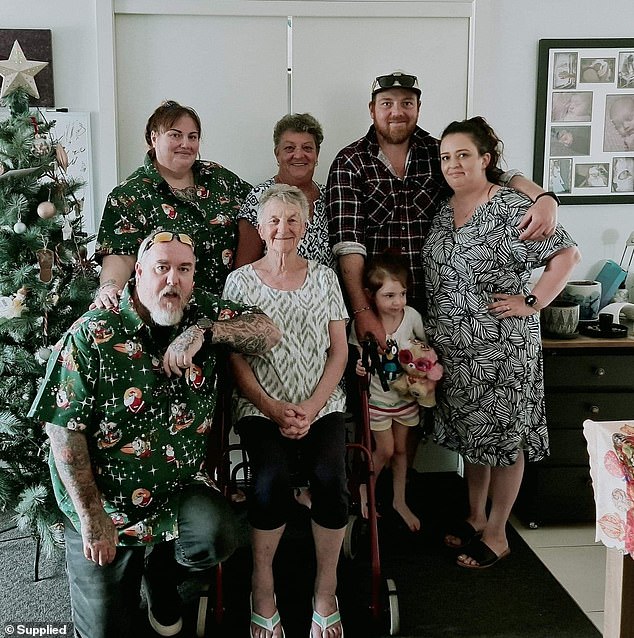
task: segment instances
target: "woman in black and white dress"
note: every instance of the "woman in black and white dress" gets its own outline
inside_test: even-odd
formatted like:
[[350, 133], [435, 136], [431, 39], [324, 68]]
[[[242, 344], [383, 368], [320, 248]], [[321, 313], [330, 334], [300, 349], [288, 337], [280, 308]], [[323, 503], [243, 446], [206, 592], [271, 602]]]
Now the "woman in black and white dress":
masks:
[[[538, 312], [559, 293], [580, 257], [572, 237], [558, 224], [553, 236], [543, 241], [519, 241], [518, 223], [533, 202], [520, 192], [497, 186], [489, 176], [500, 160], [501, 142], [483, 118], [477, 117], [448, 125], [441, 138], [440, 156], [443, 175], [453, 192], [434, 219], [423, 248], [428, 313], [425, 328], [445, 367], [445, 379], [438, 393], [438, 405], [435, 414], [435, 433], [440, 444], [463, 455], [469, 494], [470, 516], [444, 538], [447, 546], [465, 550], [457, 557], [460, 567], [486, 568], [510, 553], [504, 530], [522, 480], [525, 451], [529, 461], [538, 461], [548, 454], [548, 438], [544, 414], [540, 332]], [[531, 289], [528, 281], [533, 269], [545, 265], [545, 271]], [[485, 510], [488, 495], [492, 499], [489, 515]]]

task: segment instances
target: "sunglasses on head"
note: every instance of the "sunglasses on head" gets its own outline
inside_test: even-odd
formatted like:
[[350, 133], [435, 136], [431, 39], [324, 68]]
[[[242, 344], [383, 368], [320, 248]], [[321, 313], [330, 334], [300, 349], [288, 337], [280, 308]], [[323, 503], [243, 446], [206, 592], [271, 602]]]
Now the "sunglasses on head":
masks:
[[384, 89], [390, 88], [396, 85], [397, 86], [405, 88], [418, 88], [418, 81], [416, 76], [412, 75], [397, 73], [390, 74], [376, 77], [373, 86], [373, 92], [379, 88]]
[[193, 240], [189, 235], [182, 233], [176, 233], [168, 231], [160, 231], [150, 238], [142, 249], [139, 255], [139, 258], [149, 250], [154, 244], [171, 242], [176, 239], [182, 243], [189, 246], [195, 251], [195, 246]]

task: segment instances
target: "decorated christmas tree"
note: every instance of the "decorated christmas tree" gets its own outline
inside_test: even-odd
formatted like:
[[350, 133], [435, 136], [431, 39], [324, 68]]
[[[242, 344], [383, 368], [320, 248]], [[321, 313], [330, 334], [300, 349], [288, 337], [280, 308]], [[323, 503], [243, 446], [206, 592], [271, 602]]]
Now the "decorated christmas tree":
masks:
[[29, 108], [28, 88], [19, 87], [3, 96], [2, 104], [10, 109], [8, 118], [0, 122], [0, 510], [14, 509], [17, 526], [41, 539], [43, 549], [50, 552], [60, 539], [59, 514], [52, 494], [47, 461], [48, 452], [46, 436], [42, 424], [27, 417], [53, 345], [70, 325], [88, 308], [97, 284], [97, 276], [92, 259], [87, 259], [87, 244], [91, 239], [83, 230], [82, 202], [76, 195], [82, 184], [67, 176], [68, 160], [64, 147], [50, 135], [54, 121], [47, 121], [40, 111]]

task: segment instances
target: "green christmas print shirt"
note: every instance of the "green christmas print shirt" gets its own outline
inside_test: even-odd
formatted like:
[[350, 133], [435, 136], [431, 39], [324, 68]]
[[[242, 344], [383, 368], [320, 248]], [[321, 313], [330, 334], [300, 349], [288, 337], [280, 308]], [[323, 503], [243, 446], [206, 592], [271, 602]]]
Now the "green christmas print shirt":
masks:
[[[194, 359], [194, 365], [181, 376], [168, 378], [162, 370], [162, 357], [167, 347], [181, 329], [193, 325], [201, 316], [219, 320], [258, 310], [202, 294], [198, 307], [190, 304], [179, 327], [151, 330], [136, 312], [130, 289], [126, 286], [117, 311], [91, 310], [78, 319], [56, 345], [47, 365], [46, 375], [29, 414], [33, 418], [85, 434], [96, 483], [101, 493], [103, 505], [119, 532], [119, 542], [123, 545], [153, 544], [178, 537], [177, 515], [179, 494], [183, 486], [199, 481], [214, 486], [204, 467], [206, 447], [216, 401], [216, 347], [206, 343]], [[61, 511], [80, 529], [78, 516], [58, 473], [51, 453], [49, 462], [55, 495]]]
[[110, 193], [106, 201], [98, 234], [96, 252], [98, 257], [114, 254], [135, 256], [142, 240], [155, 230], [160, 229], [188, 233], [196, 243], [197, 269], [197, 288], [220, 296], [226, 277], [232, 268], [237, 242], [237, 212], [252, 187], [229, 170], [214, 162], [196, 161], [193, 166], [195, 188], [182, 190], [172, 189], [155, 168], [150, 156], [146, 155], [144, 163]]

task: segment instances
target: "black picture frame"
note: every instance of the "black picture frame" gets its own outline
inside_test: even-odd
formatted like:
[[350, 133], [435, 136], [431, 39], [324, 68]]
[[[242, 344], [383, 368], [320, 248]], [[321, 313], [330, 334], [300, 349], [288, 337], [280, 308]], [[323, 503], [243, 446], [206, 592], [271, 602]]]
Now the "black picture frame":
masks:
[[634, 203], [634, 39], [615, 38], [611, 39], [541, 39], [539, 45], [533, 174], [533, 180], [548, 190], [556, 192], [564, 204]]

